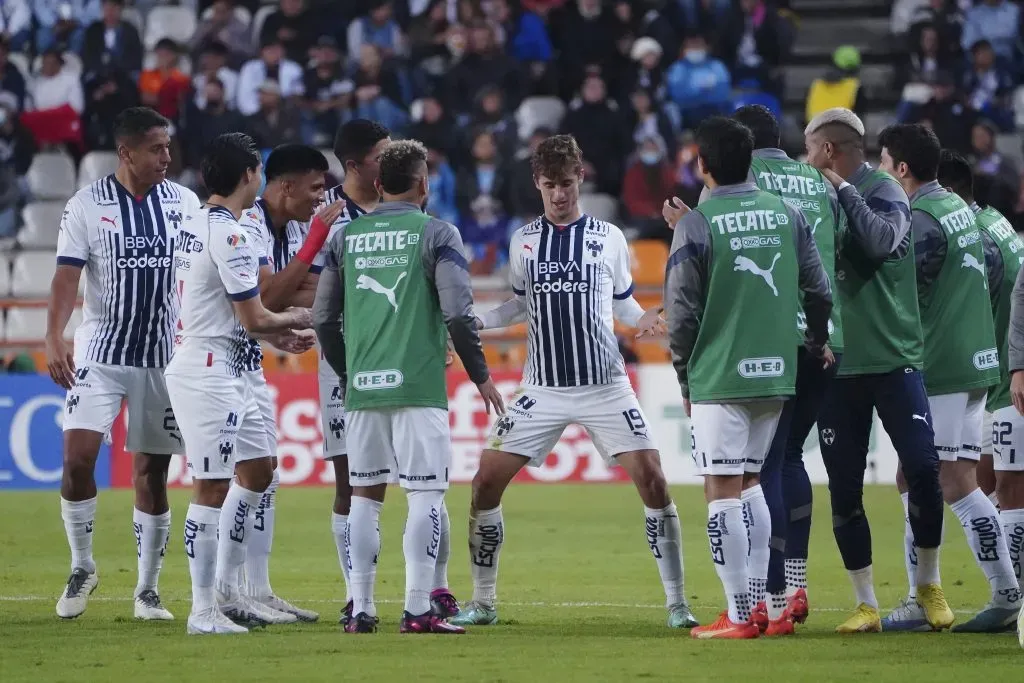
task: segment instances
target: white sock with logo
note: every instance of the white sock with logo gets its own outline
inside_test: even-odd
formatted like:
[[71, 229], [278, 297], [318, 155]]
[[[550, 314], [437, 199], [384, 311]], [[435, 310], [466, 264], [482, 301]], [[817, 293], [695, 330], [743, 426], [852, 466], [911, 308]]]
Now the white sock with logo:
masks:
[[771, 524], [770, 511], [760, 484], [742, 491], [741, 498], [743, 509], [743, 519], [748, 533], [749, 551], [747, 563], [748, 569], [748, 579], [752, 601], [755, 606], [766, 599], [767, 579], [770, 554]]
[[253, 527], [253, 512], [260, 500], [262, 493], [246, 489], [236, 482], [232, 482], [220, 513], [218, 528], [217, 562], [215, 587], [224, 600], [231, 601], [238, 597], [240, 590], [241, 571], [245, 563], [247, 546]]
[[908, 592], [908, 596], [911, 600], [916, 598], [917, 552], [914, 543], [914, 534], [909, 521], [909, 493], [905, 492], [900, 494], [905, 514], [904, 541], [904, 559], [909, 588]]
[[145, 590], [152, 590], [158, 593], [158, 581], [164, 558], [170, 530], [171, 514], [170, 510], [160, 515], [150, 515], [134, 508], [133, 515], [133, 525], [137, 543], [138, 567], [137, 585], [134, 593], [135, 597]]
[[681, 525], [676, 506], [671, 503], [663, 509], [644, 508], [646, 540], [656, 562], [665, 593], [667, 608], [684, 601], [684, 574], [681, 535]]
[[1014, 509], [1010, 510], [1001, 510], [1000, 517], [1010, 560], [1019, 585], [1024, 577], [1022, 573], [1022, 561], [1024, 561], [1024, 509]]
[[496, 585], [500, 551], [503, 544], [504, 529], [501, 505], [493, 509], [478, 511], [469, 518], [469, 546], [473, 587], [472, 601], [493, 607], [496, 600]]
[[332, 533], [334, 538], [340, 566], [345, 587], [345, 599], [346, 603], [352, 599], [350, 587], [350, 577], [349, 579], [350, 566], [346, 551], [346, 529], [348, 522], [348, 515], [341, 515], [332, 512], [331, 523]]
[[979, 566], [985, 575], [990, 585], [993, 604], [999, 607], [1007, 607], [1018, 604], [1020, 598], [1017, 580], [1003, 533], [998, 511], [979, 487], [951, 506], [965, 532], [970, 547]]
[[878, 602], [874, 592], [873, 579], [873, 569], [871, 565], [866, 566], [868, 567], [856, 570], [848, 570], [848, 574], [853, 585], [857, 602], [859, 604], [863, 604], [876, 609], [878, 608]]
[[447, 573], [450, 556], [450, 520], [446, 504], [442, 499], [440, 511], [440, 535], [435, 566], [432, 589], [448, 589], [448, 577]]
[[403, 548], [406, 565], [406, 582], [405, 609], [410, 615], [419, 616], [430, 611], [430, 594], [433, 587], [434, 573], [441, 536], [441, 509], [444, 499], [444, 491], [421, 491], [407, 491], [408, 507], [408, 514], [403, 541]]
[[71, 569], [81, 568], [92, 574], [97, 570], [93, 557], [92, 547], [94, 522], [97, 505], [97, 497], [81, 501], [69, 501], [61, 498], [61, 513], [71, 554]]
[[273, 594], [269, 578], [269, 560], [272, 548], [275, 523], [275, 508], [276, 494], [280, 480], [279, 473], [275, 469], [271, 483], [262, 494], [257, 507], [253, 509], [253, 518], [252, 537], [248, 540], [244, 572], [246, 593], [253, 598], [265, 598]]
[[347, 554], [350, 562], [349, 585], [353, 602], [353, 617], [365, 612], [369, 616], [377, 616], [374, 601], [374, 588], [377, 564], [381, 545], [381, 537], [379, 529], [379, 518], [383, 503], [353, 495], [345, 537], [348, 543]]
[[735, 623], [746, 623], [750, 621], [753, 606], [749, 589], [747, 561], [748, 549], [748, 536], [743, 517], [743, 506], [741, 499], [718, 499], [709, 503], [707, 529], [712, 559], [717, 573], [722, 583], [728, 603], [728, 618]]
[[215, 608], [217, 604], [214, 589], [218, 551], [218, 526], [221, 513], [219, 509], [191, 503], [188, 509], [185, 521], [184, 542], [189, 565], [192, 587], [192, 613], [197, 613], [206, 609]]

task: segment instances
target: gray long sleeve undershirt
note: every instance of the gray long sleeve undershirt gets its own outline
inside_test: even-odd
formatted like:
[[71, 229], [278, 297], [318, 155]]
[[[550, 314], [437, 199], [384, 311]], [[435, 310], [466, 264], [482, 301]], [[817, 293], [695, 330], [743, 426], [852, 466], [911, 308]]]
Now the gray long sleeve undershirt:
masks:
[[1011, 307], [1008, 337], [1008, 363], [1010, 372], [1024, 370], [1024, 268], [1021, 268], [1017, 275], [1011, 297]]
[[[422, 265], [427, 279], [437, 292], [441, 310], [453, 345], [472, 381], [477, 384], [485, 382], [489, 375], [479, 335], [475, 325], [471, 282], [468, 271], [461, 238], [456, 228], [450, 224], [431, 217], [425, 225], [421, 239]], [[313, 307], [314, 327], [326, 360], [340, 377], [345, 377], [346, 366], [343, 327], [344, 280], [342, 271], [344, 260], [345, 228], [338, 231], [329, 244], [327, 262], [321, 274]], [[421, 211], [415, 204], [402, 202], [384, 202], [370, 216], [384, 216]]]
[[847, 179], [848, 184], [838, 191], [838, 199], [848, 218], [847, 240], [855, 242], [863, 254], [869, 258], [880, 262], [892, 256], [901, 257], [907, 253], [911, 244], [910, 228], [911, 224], [910, 202], [904, 190], [894, 178], [887, 178], [874, 184], [862, 196], [855, 186], [871, 171], [871, 167], [865, 163]]
[[[704, 216], [696, 211], [689, 211], [676, 226], [667, 267], [664, 295], [664, 302], [672, 360], [684, 397], [689, 397], [687, 368], [697, 337], [707, 298], [707, 284], [710, 278], [712, 240], [710, 226]], [[804, 294], [804, 308], [808, 325], [808, 345], [816, 353], [828, 338], [827, 326], [832, 304], [830, 285], [808, 225], [801, 212], [787, 205], [786, 210], [793, 226], [799, 269], [799, 285]], [[759, 191], [751, 182], [719, 187], [711, 191], [710, 196], [737, 198]]]
[[[913, 239], [919, 302], [923, 304], [930, 300], [932, 286], [942, 270], [948, 250], [947, 238], [943, 228], [933, 216], [922, 210], [913, 210], [911, 225]], [[919, 188], [911, 198], [911, 203], [918, 198], [947, 192], [935, 180]]]

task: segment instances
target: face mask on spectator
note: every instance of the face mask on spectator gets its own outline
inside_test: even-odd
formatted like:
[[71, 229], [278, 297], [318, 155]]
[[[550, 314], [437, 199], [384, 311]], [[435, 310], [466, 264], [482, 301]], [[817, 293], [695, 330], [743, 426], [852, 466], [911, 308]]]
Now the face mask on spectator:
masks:
[[694, 63], [698, 63], [704, 61], [707, 55], [707, 51], [702, 49], [690, 49], [685, 52], [685, 56], [687, 60]]
[[661, 155], [658, 151], [646, 150], [640, 153], [639, 157], [642, 163], [646, 165], [657, 165], [661, 160]]

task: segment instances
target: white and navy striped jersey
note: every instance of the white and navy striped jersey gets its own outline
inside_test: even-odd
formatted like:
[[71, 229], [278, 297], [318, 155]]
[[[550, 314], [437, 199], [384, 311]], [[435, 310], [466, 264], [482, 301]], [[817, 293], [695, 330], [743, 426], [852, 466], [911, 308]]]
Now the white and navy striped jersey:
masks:
[[[260, 266], [270, 265], [275, 273], [281, 272], [293, 259], [303, 244], [309, 231], [309, 222], [289, 221], [280, 229], [273, 225], [265, 200], [258, 197], [254, 205], [243, 213], [240, 224], [255, 241], [255, 247], [260, 258]], [[318, 273], [323, 267], [315, 263], [311, 268], [311, 272]]]
[[181, 308], [174, 336], [175, 348], [170, 367], [174, 372], [181, 372], [183, 368], [219, 368], [234, 376], [259, 368], [259, 358], [253, 359], [251, 339], [235, 314], [232, 301], [243, 301], [259, 295], [259, 262], [255, 245], [229, 210], [219, 206], [210, 206], [185, 219], [174, 251], [175, 273]]
[[143, 196], [135, 197], [111, 174], [78, 191], [67, 203], [61, 222], [57, 250], [57, 264], [85, 268], [85, 291], [84, 320], [76, 332], [74, 350], [77, 359], [112, 365], [157, 368], [166, 366], [172, 354], [172, 331], [178, 315], [178, 300], [174, 289], [173, 256], [175, 237], [184, 218], [200, 210], [200, 202], [191, 190], [170, 181], [159, 183]]
[[[329, 246], [336, 233], [341, 230], [355, 219], [368, 213], [345, 194], [341, 185], [328, 189], [325, 195], [325, 204], [331, 204], [338, 201], [345, 201], [345, 207], [338, 218], [332, 225], [323, 247], [314, 262], [316, 268], [315, 272], [320, 272], [324, 265]], [[339, 378], [324, 357], [322, 351], [319, 351], [318, 374], [321, 383], [337, 384]]]
[[626, 378], [625, 365], [617, 344], [613, 324], [613, 300], [629, 299], [633, 291], [628, 244], [617, 226], [584, 215], [572, 224], [560, 227], [541, 217], [516, 231], [510, 241], [510, 278], [514, 293], [526, 299], [528, 334], [523, 383], [542, 386], [561, 387], [605, 384]]

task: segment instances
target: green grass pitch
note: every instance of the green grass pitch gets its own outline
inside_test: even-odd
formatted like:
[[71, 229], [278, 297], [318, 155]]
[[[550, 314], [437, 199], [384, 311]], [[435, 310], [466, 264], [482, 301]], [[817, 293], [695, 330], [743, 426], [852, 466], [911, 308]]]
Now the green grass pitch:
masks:
[[[56, 493], [0, 493], [0, 681], [71, 681], [345, 681], [630, 681], [640, 679], [684, 681], [967, 681], [1022, 681], [1024, 656], [1013, 635], [975, 636], [945, 633], [838, 636], [832, 630], [852, 605], [852, 594], [831, 535], [826, 490], [817, 487], [810, 567], [811, 617], [793, 638], [737, 642], [698, 642], [665, 627], [662, 588], [645, 542], [641, 504], [631, 487], [620, 485], [525, 485], [512, 487], [504, 500], [506, 535], [499, 582], [500, 626], [475, 629], [464, 637], [402, 636], [396, 632], [405, 582], [400, 543], [405, 507], [400, 490], [391, 489], [382, 522], [383, 544], [377, 583], [381, 629], [377, 635], [345, 635], [335, 623], [343, 595], [329, 521], [333, 492], [326, 489], [285, 489], [279, 493], [271, 583], [282, 597], [322, 612], [318, 624], [274, 627], [235, 637], [187, 637], [184, 623], [189, 606], [189, 578], [181, 537], [187, 491], [173, 494], [173, 529], [161, 582], [161, 595], [178, 620], [172, 623], [135, 623], [130, 599], [135, 580], [135, 544], [132, 532], [130, 492], [101, 492], [95, 533], [100, 585], [83, 617], [66, 623], [55, 616], [54, 604], [68, 573], [68, 555]], [[724, 605], [706, 546], [704, 501], [699, 488], [680, 486], [673, 491], [684, 525], [687, 592], [699, 618], [710, 621]], [[906, 589], [902, 557], [903, 511], [894, 489], [870, 486], [866, 495], [874, 536], [876, 585], [884, 610], [894, 605]], [[948, 599], [961, 621], [988, 599], [985, 581], [970, 555], [954, 517], [948, 516], [941, 571]], [[470, 598], [466, 542], [468, 487], [458, 485], [447, 497], [452, 521], [451, 588], [460, 599]]]

